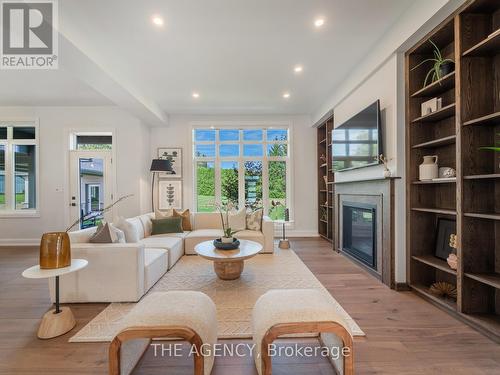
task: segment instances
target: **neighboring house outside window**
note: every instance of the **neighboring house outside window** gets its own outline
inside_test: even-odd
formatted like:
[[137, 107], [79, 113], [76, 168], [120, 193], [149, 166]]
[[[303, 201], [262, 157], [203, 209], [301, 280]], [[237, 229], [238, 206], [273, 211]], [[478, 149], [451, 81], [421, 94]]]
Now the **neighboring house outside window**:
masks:
[[15, 122], [0, 121], [0, 216], [4, 215], [19, 214], [32, 214], [37, 212], [38, 208], [38, 125], [36, 121]]
[[264, 208], [265, 213], [273, 219], [284, 219], [285, 208], [290, 206], [290, 136], [288, 127], [228, 128], [230, 127], [212, 128], [193, 128], [193, 151], [195, 186], [195, 209], [199, 212], [210, 212], [215, 211], [215, 203], [230, 200], [237, 203], [239, 207]]

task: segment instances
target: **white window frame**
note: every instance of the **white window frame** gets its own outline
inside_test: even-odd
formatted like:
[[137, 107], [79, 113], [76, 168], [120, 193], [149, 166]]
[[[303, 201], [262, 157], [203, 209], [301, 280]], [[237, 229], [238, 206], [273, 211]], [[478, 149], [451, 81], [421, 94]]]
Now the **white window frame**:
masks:
[[[7, 140], [0, 139], [0, 145], [5, 146], [5, 209], [0, 209], [0, 218], [17, 217], [40, 217], [40, 188], [39, 184], [40, 178], [40, 160], [39, 151], [40, 147], [39, 142], [39, 119], [30, 118], [24, 119], [17, 118], [15, 119], [0, 119], [0, 127], [7, 127]], [[15, 198], [13, 192], [15, 191], [14, 164], [13, 156], [14, 154], [14, 145], [35, 145], [35, 186], [36, 192], [35, 200], [36, 204], [34, 209], [15, 210]], [[13, 127], [35, 127], [35, 139], [13, 139]]]
[[[289, 210], [290, 220], [293, 220], [294, 207], [293, 206], [293, 155], [292, 151], [293, 137], [291, 123], [286, 121], [282, 122], [245, 122], [238, 121], [234, 122], [191, 122], [191, 154], [193, 162], [193, 210], [197, 210], [197, 162], [201, 161], [214, 162], [215, 168], [215, 181], [220, 181], [221, 177], [221, 161], [238, 162], [239, 200], [238, 204], [241, 208], [245, 203], [245, 182], [244, 178], [245, 170], [244, 163], [247, 161], [262, 161], [262, 176], [263, 186], [262, 197], [264, 213], [268, 216], [269, 208], [269, 180], [268, 165], [269, 161], [286, 161], [286, 206]], [[195, 141], [194, 132], [197, 129], [225, 130], [234, 129], [240, 130], [240, 139], [237, 141], [228, 141], [220, 142], [219, 135], [217, 131], [215, 142], [211, 141]], [[215, 144], [215, 157], [196, 157], [194, 154], [196, 144]], [[243, 156], [243, 144], [263, 144], [263, 157], [247, 157]], [[219, 157], [219, 146], [222, 144], [239, 144], [239, 157]], [[267, 154], [267, 144], [286, 144], [288, 157], [269, 157]], [[288, 138], [286, 142], [280, 141], [267, 141], [267, 130], [286, 129], [288, 132]], [[243, 141], [243, 130], [263, 130], [263, 141]], [[221, 202], [221, 183], [215, 183], [215, 202]]]

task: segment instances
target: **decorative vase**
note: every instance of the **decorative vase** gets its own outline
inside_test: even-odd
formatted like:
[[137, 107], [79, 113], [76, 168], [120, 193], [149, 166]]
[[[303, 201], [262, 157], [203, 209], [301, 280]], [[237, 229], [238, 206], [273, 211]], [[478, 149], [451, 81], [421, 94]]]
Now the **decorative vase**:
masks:
[[50, 233], [44, 233], [42, 236], [40, 246], [40, 255], [39, 264], [41, 269], [54, 269], [68, 267], [71, 263], [70, 239], [68, 233], [64, 232], [52, 232]]
[[387, 178], [391, 177], [391, 173], [392, 174], [390, 170], [389, 169], [385, 169], [383, 173], [383, 177], [386, 178]]
[[458, 266], [458, 256], [452, 253], [448, 256], [447, 261], [447, 262], [450, 268], [454, 270], [457, 270]]
[[232, 243], [234, 239], [231, 235], [231, 237], [227, 237], [223, 236], [222, 238], [221, 236], [221, 242], [224, 243]]
[[423, 163], [419, 167], [419, 178], [421, 181], [426, 180], [431, 180], [438, 177], [438, 155], [429, 155], [427, 156], [423, 156]]

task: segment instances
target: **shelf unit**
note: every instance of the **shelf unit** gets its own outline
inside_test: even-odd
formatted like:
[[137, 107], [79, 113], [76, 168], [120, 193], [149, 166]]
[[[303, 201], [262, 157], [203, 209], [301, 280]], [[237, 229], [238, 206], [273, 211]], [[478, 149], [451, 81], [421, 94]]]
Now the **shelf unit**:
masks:
[[[410, 287], [418, 294], [461, 319], [500, 343], [500, 155], [492, 152], [480, 148], [493, 145], [500, 140], [500, 97], [497, 92], [500, 79], [500, 3], [496, 0], [470, 0], [406, 53], [406, 83], [407, 223], [407, 277]], [[434, 256], [436, 244], [437, 224], [440, 217], [456, 221], [458, 269], [453, 271], [445, 261]], [[413, 68], [433, 54], [429, 39], [437, 44], [445, 58], [451, 58], [455, 63], [454, 71], [426, 87], [422, 87], [429, 65]], [[457, 169], [457, 179], [450, 181], [418, 181], [418, 169], [424, 155], [438, 155], [440, 165]], [[438, 281], [449, 282], [457, 287], [457, 301], [436, 297], [429, 292], [430, 285]], [[442, 98], [443, 107], [436, 112], [422, 116], [420, 104], [434, 97]]]
[[[334, 210], [333, 206], [334, 202], [334, 184], [333, 186], [334, 175], [332, 169], [332, 144], [333, 114], [328, 114], [325, 119], [321, 120], [317, 128], [317, 158], [318, 172], [317, 176], [318, 190], [318, 231], [321, 237], [333, 243], [334, 237]], [[326, 183], [324, 175], [327, 179]], [[322, 156], [327, 159], [322, 159]]]

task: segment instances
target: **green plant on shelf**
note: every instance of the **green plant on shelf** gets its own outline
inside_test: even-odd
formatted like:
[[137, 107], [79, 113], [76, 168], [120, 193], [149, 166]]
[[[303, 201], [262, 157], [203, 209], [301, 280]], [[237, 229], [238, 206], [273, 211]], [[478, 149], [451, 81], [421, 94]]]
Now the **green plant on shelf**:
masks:
[[429, 43], [434, 47], [433, 52], [434, 58], [430, 58], [423, 61], [411, 69], [412, 71], [427, 63], [432, 63], [432, 68], [428, 72], [425, 78], [423, 86], [425, 88], [430, 77], [431, 83], [435, 82], [439, 80], [444, 76], [452, 72], [454, 61], [451, 59], [443, 58], [441, 51], [433, 41], [429, 39]]

